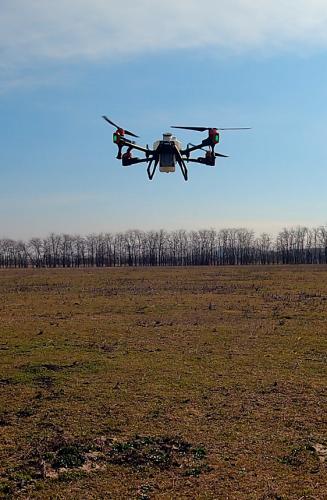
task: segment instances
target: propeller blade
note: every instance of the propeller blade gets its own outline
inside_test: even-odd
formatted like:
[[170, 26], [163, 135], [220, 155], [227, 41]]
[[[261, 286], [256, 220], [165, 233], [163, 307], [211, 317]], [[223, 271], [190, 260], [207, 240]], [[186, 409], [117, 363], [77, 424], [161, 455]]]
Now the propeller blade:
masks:
[[252, 128], [250, 127], [240, 127], [236, 128], [217, 128], [216, 130], [224, 131], [241, 130], [249, 130]]
[[175, 128], [182, 129], [198, 131], [202, 132], [210, 129], [206, 127], [194, 127], [178, 126], [171, 126], [171, 128]]
[[176, 128], [181, 129], [192, 130], [201, 132], [212, 129], [223, 131], [240, 130], [249, 130], [252, 128], [250, 127], [225, 128], [211, 127], [197, 127], [177, 126], [173, 126], [170, 128]]
[[117, 128], [121, 128], [119, 126], [112, 121], [107, 117], [104, 115], [101, 117], [108, 122], [110, 124]]
[[104, 115], [103, 114], [103, 119], [105, 120], [110, 124], [114, 126], [115, 128], [124, 130], [125, 134], [128, 135], [132, 136], [137, 138], [138, 136], [132, 132], [129, 131], [124, 129], [118, 125], [114, 123], [114, 122]]
[[124, 130], [125, 134], [133, 137], [138, 138], [139, 136], [127, 130]]

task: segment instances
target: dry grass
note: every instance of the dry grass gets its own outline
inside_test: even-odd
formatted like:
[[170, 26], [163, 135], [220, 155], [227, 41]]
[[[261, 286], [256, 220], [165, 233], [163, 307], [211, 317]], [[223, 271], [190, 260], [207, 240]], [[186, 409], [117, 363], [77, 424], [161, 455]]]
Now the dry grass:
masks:
[[0, 496], [18, 498], [99, 499], [103, 498], [167, 499], [171, 498], [228, 499], [327, 499], [326, 458], [327, 449], [326, 390], [327, 268], [308, 267], [278, 267], [69, 270], [1, 270], [0, 275], [1, 361], [0, 384], [1, 397], [0, 426], [2, 437], [0, 468]]

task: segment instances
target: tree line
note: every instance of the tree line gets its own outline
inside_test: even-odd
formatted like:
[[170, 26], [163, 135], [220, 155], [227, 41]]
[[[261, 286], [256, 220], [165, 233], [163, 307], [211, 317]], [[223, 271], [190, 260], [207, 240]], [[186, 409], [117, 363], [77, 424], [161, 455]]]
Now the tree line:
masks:
[[125, 232], [92, 234], [86, 236], [52, 233], [45, 238], [32, 238], [27, 241], [0, 238], [0, 268], [21, 268], [34, 267], [38, 268], [75, 267], [162, 266], [223, 265], [234, 265], [301, 264], [327, 264], [327, 225], [314, 228], [302, 227], [283, 229], [274, 238], [266, 232], [257, 237], [253, 231], [243, 228], [230, 228], [218, 230], [206, 229], [195, 231], [176, 230], [172, 231], [161, 230], [151, 231], [130, 230]]

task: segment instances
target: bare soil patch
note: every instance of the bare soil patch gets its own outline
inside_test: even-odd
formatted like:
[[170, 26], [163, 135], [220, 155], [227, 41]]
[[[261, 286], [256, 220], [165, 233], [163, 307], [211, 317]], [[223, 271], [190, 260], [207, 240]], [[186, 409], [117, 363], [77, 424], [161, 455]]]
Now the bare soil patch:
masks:
[[166, 499], [170, 498], [229, 499], [327, 499], [327, 394], [327, 268], [323, 266], [247, 267], [78, 269], [0, 270], [0, 395], [1, 399], [0, 416], [1, 447], [0, 452], [0, 498], [49, 498], [86, 499], [105, 498]]

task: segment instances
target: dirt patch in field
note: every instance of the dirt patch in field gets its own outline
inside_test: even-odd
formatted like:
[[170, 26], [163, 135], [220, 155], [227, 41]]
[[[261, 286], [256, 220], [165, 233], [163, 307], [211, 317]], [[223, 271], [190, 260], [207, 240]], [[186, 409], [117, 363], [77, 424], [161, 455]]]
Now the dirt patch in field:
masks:
[[236, 267], [217, 268], [75, 269], [0, 270], [1, 306], [0, 422], [1, 432], [0, 463], [0, 495], [15, 498], [109, 498], [154, 499], [181, 498], [274, 500], [323, 499], [327, 486], [327, 434], [326, 425], [327, 403], [326, 378], [327, 270], [326, 266]]

